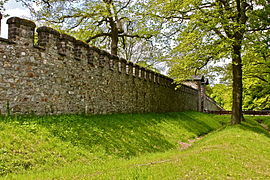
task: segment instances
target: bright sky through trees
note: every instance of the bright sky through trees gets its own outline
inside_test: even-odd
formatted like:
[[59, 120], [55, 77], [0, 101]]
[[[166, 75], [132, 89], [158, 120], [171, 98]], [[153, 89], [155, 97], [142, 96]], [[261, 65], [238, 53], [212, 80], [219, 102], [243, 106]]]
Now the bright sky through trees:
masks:
[[[17, 2], [14, 0], [9, 0], [4, 6], [6, 10], [4, 14], [6, 15], [7, 14], [11, 16], [16, 16], [26, 18], [26, 17], [28, 18], [30, 17], [30, 13], [28, 9], [22, 6], [21, 3]], [[2, 31], [1, 32], [1, 37], [7, 38], [8, 36], [8, 28], [6, 22], [8, 18], [7, 16], [7, 18], [3, 18], [1, 22]]]

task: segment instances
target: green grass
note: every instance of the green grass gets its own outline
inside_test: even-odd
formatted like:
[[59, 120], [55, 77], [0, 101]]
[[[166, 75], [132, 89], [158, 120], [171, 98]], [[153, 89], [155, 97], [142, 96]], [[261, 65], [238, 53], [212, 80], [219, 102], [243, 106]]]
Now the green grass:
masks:
[[270, 116], [248, 116], [247, 115], [248, 119], [256, 121], [265, 125], [270, 128]]
[[[0, 156], [0, 172], [3, 179], [195, 179], [224, 179], [228, 178], [241, 179], [258, 178], [265, 179], [269, 178], [270, 148], [270, 133], [258, 124], [257, 120], [265, 124], [270, 123], [270, 117], [246, 117], [247, 121], [241, 125], [233, 126], [227, 126], [230, 116], [221, 116], [211, 115], [194, 112], [181, 112], [183, 113], [145, 114], [105, 115], [92, 116], [76, 115], [63, 116], [25, 117], [2, 118], [0, 122]], [[192, 146], [184, 150], [180, 148], [179, 142], [188, 142], [188, 139], [193, 139], [200, 136], [204, 137], [194, 142]]]

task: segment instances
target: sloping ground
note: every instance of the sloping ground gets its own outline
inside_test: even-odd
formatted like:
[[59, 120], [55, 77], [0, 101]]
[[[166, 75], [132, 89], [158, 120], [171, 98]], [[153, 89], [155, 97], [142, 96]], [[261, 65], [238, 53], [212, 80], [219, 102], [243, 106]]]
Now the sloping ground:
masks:
[[264, 127], [266, 130], [270, 131], [270, 116], [248, 116], [248, 119], [253, 120], [261, 124], [263, 128]]
[[[239, 126], [235, 127], [228, 127], [223, 130], [213, 133], [203, 139], [188, 150], [174, 153], [165, 158], [159, 160], [155, 159], [149, 162], [143, 166], [139, 166], [130, 168], [122, 168], [116, 171], [107, 172], [94, 177], [100, 177], [105, 178], [112, 177], [116, 177], [124, 179], [139, 177], [139, 179], [144, 179], [144, 177], [151, 179], [227, 179], [231, 178], [236, 179], [270, 179], [270, 142], [269, 135], [260, 129], [254, 129], [253, 127]], [[148, 163], [153, 162], [152, 164]]]
[[[12, 172], [2, 178], [9, 179], [125, 179], [231, 179], [270, 178], [270, 137], [269, 132], [260, 126], [255, 120], [261, 120], [261, 117], [247, 117], [247, 122], [237, 126], [221, 126], [229, 120], [229, 116], [216, 116], [192, 112], [184, 113], [177, 113], [134, 115], [86, 116], [68, 116], [32, 118], [30, 122], [23, 119], [1, 122], [1, 127], [7, 127], [21, 130], [21, 135], [13, 136], [13, 141], [7, 141], [11, 136], [5, 140], [6, 144], [1, 143], [1, 148], [9, 144], [6, 151], [10, 158], [19, 162], [26, 160], [31, 162], [28, 168], [14, 169], [14, 163], [6, 159], [2, 160], [3, 154], [1, 150], [1, 168], [4, 164]], [[178, 142], [192, 143], [188, 140], [199, 136], [203, 136], [188, 148], [183, 150]], [[4, 128], [0, 129], [1, 138], [9, 132]], [[30, 142], [36, 142], [32, 148], [37, 149], [33, 152], [29, 150]], [[265, 124], [270, 121], [269, 117], [262, 117]], [[18, 148], [21, 153], [15, 153], [12, 149]], [[27, 137], [26, 143], [19, 137]], [[47, 160], [39, 162], [36, 157]], [[17, 171], [25, 174], [16, 176]], [[29, 130], [31, 126], [35, 126], [34, 130]], [[21, 141], [21, 146], [14, 146]], [[50, 147], [41, 151], [42, 147]], [[209, 131], [214, 132], [205, 135]]]
[[90, 163], [96, 160], [123, 158], [125, 159], [141, 155], [146, 153], [163, 152], [173, 149], [179, 148], [178, 142], [187, 140], [207, 133], [221, 127], [221, 121], [217, 121], [209, 115], [193, 112], [184, 112], [184, 113], [146, 114], [101, 115], [93, 116], [76, 115], [48, 116], [39, 117], [35, 116], [23, 116], [4, 118], [0, 119], [0, 175], [4, 175], [14, 173], [22, 173], [31, 170], [42, 170], [51, 169], [55, 167], [61, 167], [71, 163]]

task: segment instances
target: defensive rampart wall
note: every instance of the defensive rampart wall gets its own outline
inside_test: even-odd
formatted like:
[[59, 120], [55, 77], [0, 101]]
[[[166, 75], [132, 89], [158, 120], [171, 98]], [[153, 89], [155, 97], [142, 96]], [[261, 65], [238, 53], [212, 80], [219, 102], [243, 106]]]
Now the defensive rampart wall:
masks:
[[[36, 25], [31, 21], [15, 17], [13, 17], [7, 20], [8, 28], [8, 39], [0, 38], [0, 107], [1, 113], [25, 113], [48, 114], [60, 114], [83, 113], [95, 114], [149, 112], [167, 112], [191, 110], [198, 111], [198, 90], [192, 88], [184, 85], [177, 89], [175, 84], [172, 84], [173, 80], [165, 76], [146, 69], [111, 54], [107, 52], [91, 46], [68, 35], [62, 34], [55, 30], [47, 27], [40, 27], [36, 29]], [[38, 35], [37, 44], [34, 43], [34, 37], [35, 29]]]

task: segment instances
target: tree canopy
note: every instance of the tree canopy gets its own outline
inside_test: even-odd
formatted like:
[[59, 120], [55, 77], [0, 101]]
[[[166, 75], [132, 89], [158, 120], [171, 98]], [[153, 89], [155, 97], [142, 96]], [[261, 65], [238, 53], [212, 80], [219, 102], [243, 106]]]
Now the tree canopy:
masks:
[[[34, 1], [30, 0], [21, 0], [30, 9], [33, 15], [37, 20], [42, 21], [48, 24], [65, 31], [93, 45], [96, 45], [102, 48], [110, 49], [112, 54], [117, 55], [119, 51], [127, 58], [132, 58], [131, 50], [133, 50], [134, 42], [137, 47], [142, 46], [151, 47], [151, 43], [147, 41], [152, 37], [157, 34], [159, 29], [158, 24], [154, 24], [149, 18], [143, 16], [143, 11], [145, 11], [145, 5], [142, 1], [128, 0], [76, 0], [78, 1], [70, 0], [38, 0]], [[138, 38], [144, 43], [139, 43], [135, 40], [129, 40], [133, 38], [134, 39]], [[35, 4], [37, 8], [33, 8]], [[147, 24], [151, 24], [151, 26], [147, 26]]]

